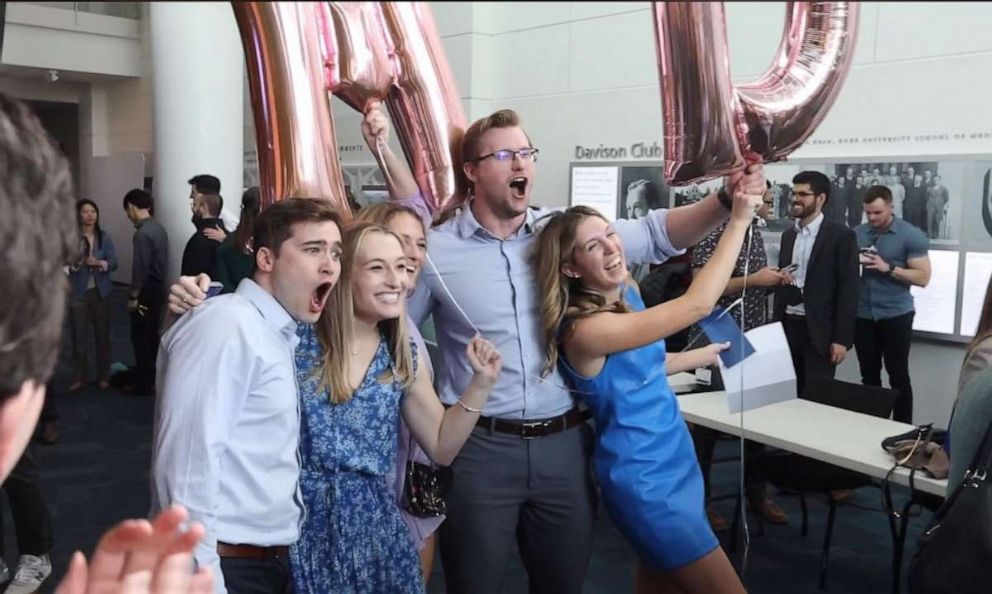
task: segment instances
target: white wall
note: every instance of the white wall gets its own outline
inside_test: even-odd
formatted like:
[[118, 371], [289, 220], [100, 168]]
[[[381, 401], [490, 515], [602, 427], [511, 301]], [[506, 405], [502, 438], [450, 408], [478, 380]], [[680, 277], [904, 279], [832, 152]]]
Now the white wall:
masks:
[[3, 44], [2, 61], [8, 65], [117, 76], [141, 76], [138, 20], [68, 10], [24, 2], [7, 2], [6, 25]]
[[[568, 165], [574, 156], [574, 146], [625, 145], [662, 140], [661, 108], [651, 8], [648, 2], [532, 3], [437, 3], [432, 6], [460, 85], [476, 103], [492, 109], [507, 107], [519, 111], [535, 144], [541, 148], [540, 178], [536, 182], [535, 202], [544, 205], [566, 204], [568, 195]], [[839, 99], [812, 139], [992, 132], [992, 114], [984, 105], [990, 86], [987, 77], [975, 75], [992, 68], [992, 39], [982, 33], [983, 25], [992, 21], [992, 5], [985, 3], [882, 3], [864, 2], [855, 62]], [[785, 2], [726, 3], [732, 73], [737, 83], [753, 79], [769, 66], [783, 29]], [[942, 155], [992, 151], [992, 138], [891, 143], [863, 142], [848, 146], [807, 143], [793, 158], [895, 155]], [[471, 64], [458, 66], [470, 54]]]

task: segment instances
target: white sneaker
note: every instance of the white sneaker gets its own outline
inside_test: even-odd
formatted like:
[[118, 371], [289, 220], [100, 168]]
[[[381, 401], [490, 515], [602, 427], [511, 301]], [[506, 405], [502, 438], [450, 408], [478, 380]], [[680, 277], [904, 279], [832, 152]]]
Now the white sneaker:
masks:
[[18, 566], [12, 581], [3, 594], [32, 594], [38, 590], [43, 582], [51, 574], [52, 568], [48, 554], [42, 556], [22, 555], [19, 560]]

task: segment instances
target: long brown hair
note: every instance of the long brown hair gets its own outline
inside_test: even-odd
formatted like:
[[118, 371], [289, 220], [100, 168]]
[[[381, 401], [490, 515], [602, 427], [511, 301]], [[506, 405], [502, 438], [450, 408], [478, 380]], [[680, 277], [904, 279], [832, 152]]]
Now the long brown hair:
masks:
[[[357, 386], [351, 386], [349, 381], [350, 358], [347, 346], [354, 341], [354, 299], [351, 285], [357, 257], [367, 237], [377, 233], [394, 237], [402, 247], [399, 237], [382, 225], [365, 221], [356, 221], [344, 229], [341, 275], [330, 296], [325, 311], [316, 324], [317, 335], [324, 350], [324, 359], [319, 371], [321, 378], [321, 385], [329, 390], [331, 403], [338, 404], [346, 402], [351, 399]], [[386, 338], [393, 365], [377, 380], [381, 382], [397, 381], [407, 388], [415, 376], [405, 314], [397, 318], [378, 322], [379, 330]]]
[[[562, 212], [552, 213], [539, 233], [532, 257], [541, 292], [541, 320], [542, 332], [546, 347], [546, 362], [541, 374], [547, 376], [556, 366], [559, 354], [558, 346], [561, 329], [567, 321], [587, 317], [602, 312], [624, 313], [630, 311], [623, 298], [608, 305], [605, 295], [585, 289], [580, 279], [566, 276], [562, 269], [563, 265], [570, 262], [575, 245], [578, 227], [587, 217], [597, 217], [606, 220], [597, 210], [584, 206], [574, 206]], [[628, 276], [626, 283], [632, 284]]]
[[233, 246], [238, 252], [248, 254], [253, 252], [248, 246], [252, 236], [254, 223], [261, 209], [260, 187], [254, 186], [247, 189], [242, 195], [240, 219], [237, 227], [233, 233]]
[[965, 361], [976, 346], [984, 340], [992, 335], [992, 277], [990, 277], [980, 317], [978, 323], [978, 327], [974, 338], [969, 345], [966, 354]]

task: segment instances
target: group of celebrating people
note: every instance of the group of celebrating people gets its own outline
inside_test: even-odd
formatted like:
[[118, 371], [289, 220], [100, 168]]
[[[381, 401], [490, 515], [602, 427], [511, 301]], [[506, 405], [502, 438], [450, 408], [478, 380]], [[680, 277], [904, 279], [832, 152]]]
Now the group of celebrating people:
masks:
[[[253, 274], [231, 295], [205, 300], [209, 277], [184, 277], [171, 289], [170, 308], [183, 316], [162, 338], [152, 473], [154, 509], [181, 503], [207, 530], [195, 554], [201, 565], [213, 567], [218, 590], [241, 591], [263, 580], [273, 592], [422, 592], [432, 556], [418, 563], [416, 552], [429, 547], [415, 517], [403, 508], [404, 460], [396, 450], [411, 439], [437, 464], [452, 466], [453, 477], [439, 539], [446, 585], [451, 592], [497, 592], [515, 539], [535, 592], [580, 592], [590, 556], [596, 494], [590, 462], [607, 508], [643, 561], [637, 578], [639, 591], [661, 591], [672, 583], [689, 592], [740, 592], [744, 589], [706, 521], [701, 477], [689, 434], [666, 378], [664, 338], [707, 316], [726, 285], [766, 185], [760, 164], [730, 178], [727, 190], [687, 207], [656, 211], [638, 220], [609, 222], [596, 211], [578, 206], [556, 213], [530, 207], [537, 152], [514, 112], [504, 109], [471, 125], [462, 143], [467, 203], [431, 229], [431, 214], [405, 164], [386, 149], [381, 157], [394, 201], [361, 210], [347, 226], [321, 201], [289, 198], [264, 209], [255, 223]], [[628, 263], [662, 261], [698, 241], [730, 215], [729, 226], [714, 255], [685, 296], [646, 310], [628, 274]], [[390, 128], [376, 105], [366, 114], [362, 131], [373, 153]], [[432, 386], [430, 357], [416, 328], [433, 314], [440, 356]], [[585, 409], [597, 420], [593, 435]], [[710, 360], [720, 346], [705, 349]]]
[[[707, 316], [724, 291], [766, 187], [761, 164], [729, 176], [725, 188], [693, 204], [611, 223], [595, 211], [577, 206], [557, 213], [530, 207], [537, 153], [514, 111], [501, 110], [472, 124], [462, 141], [466, 201], [436, 225], [405, 164], [387, 149], [382, 156], [394, 201], [362, 211], [346, 225], [325, 200], [285, 199], [262, 210], [252, 226], [252, 273], [230, 294], [206, 300], [207, 276], [185, 277], [170, 290], [169, 308], [181, 317], [164, 333], [158, 356], [152, 471], [153, 520], [128, 520], [107, 533], [89, 562], [77, 554], [58, 592], [110, 591], [279, 592], [423, 592], [431, 563], [416, 552], [429, 550], [439, 518], [416, 518], [403, 500], [406, 459], [424, 456], [454, 473], [439, 542], [448, 591], [498, 593], [513, 544], [517, 543], [533, 592], [581, 592], [588, 565], [597, 494], [640, 558], [637, 591], [741, 592], [745, 590], [706, 521], [701, 474], [666, 373], [711, 359], [724, 345], [709, 347], [695, 357], [666, 355], [664, 339]], [[30, 435], [58, 349], [63, 307], [49, 296], [66, 283], [61, 269], [78, 249], [67, 166], [23, 104], [0, 97], [0, 195], [9, 224], [2, 226], [10, 281], [0, 293], [14, 306], [0, 320], [3, 398], [0, 402], [0, 477], [6, 476]], [[724, 221], [727, 228], [686, 295], [646, 309], [627, 273], [630, 264], [660, 262], [693, 245]], [[371, 148], [388, 134], [388, 121], [376, 105], [362, 123]], [[436, 328], [440, 361], [432, 361], [416, 329], [431, 314]], [[27, 251], [34, 264], [22, 271]]]

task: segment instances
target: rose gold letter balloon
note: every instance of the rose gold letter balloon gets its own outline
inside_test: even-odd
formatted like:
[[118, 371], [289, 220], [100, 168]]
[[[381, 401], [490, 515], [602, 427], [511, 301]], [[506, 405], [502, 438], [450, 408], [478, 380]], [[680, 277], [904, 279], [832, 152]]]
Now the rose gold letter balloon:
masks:
[[459, 95], [427, 2], [383, 2], [384, 16], [395, 45], [396, 86], [385, 101], [394, 121], [397, 135], [410, 164], [422, 195], [435, 211], [451, 205], [455, 195], [455, 176], [460, 170], [460, 143], [467, 124]]
[[384, 100], [394, 82], [392, 58], [393, 51], [392, 42], [386, 30], [381, 9], [378, 2], [332, 2], [320, 4], [330, 13], [330, 23], [325, 19], [323, 25], [323, 35], [326, 53], [325, 57], [328, 77], [327, 88], [357, 111], [364, 113], [373, 100]]
[[676, 185], [727, 174], [750, 161], [779, 161], [798, 148], [820, 123], [835, 100], [853, 60], [858, 20], [857, 2], [788, 2], [785, 33], [772, 66], [757, 82], [734, 88], [731, 82], [723, 2], [653, 2], [663, 106], [666, 181]]
[[231, 2], [245, 49], [256, 134], [263, 206], [287, 197], [311, 197], [327, 199], [346, 216], [350, 212], [340, 171], [339, 158], [323, 72], [324, 59], [321, 49], [319, 4], [298, 2]]

